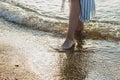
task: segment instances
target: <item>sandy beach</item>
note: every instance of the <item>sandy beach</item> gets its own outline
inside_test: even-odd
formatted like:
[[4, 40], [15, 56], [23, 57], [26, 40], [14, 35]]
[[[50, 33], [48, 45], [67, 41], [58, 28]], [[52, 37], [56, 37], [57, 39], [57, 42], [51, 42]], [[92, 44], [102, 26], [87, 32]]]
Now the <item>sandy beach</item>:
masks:
[[83, 49], [77, 52], [70, 52], [72, 51], [66, 52], [58, 52], [55, 50], [51, 48], [51, 46], [55, 47], [60, 45], [64, 40], [64, 37], [59, 37], [61, 36], [57, 35], [57, 38], [55, 34], [41, 31], [35, 30], [30, 29], [24, 26], [18, 25], [14, 23], [9, 22], [2, 18], [0, 18], [0, 80], [119, 80], [120, 78], [120, 50], [120, 43], [118, 42], [110, 42], [102, 40], [85, 40], [85, 44], [83, 45]]
[[[55, 5], [55, 1], [61, 2], [58, 0], [53, 0], [52, 4], [44, 0], [35, 0], [37, 1], [31, 0], [19, 0], [21, 1], [15, 0], [1, 0], [0, 3], [0, 80], [120, 80], [120, 26], [119, 18], [120, 20], [119, 11], [119, 7], [115, 7], [119, 5], [120, 0], [113, 1], [115, 5], [111, 6], [108, 2], [109, 1], [104, 1], [104, 5], [102, 0], [97, 1], [98, 10], [98, 14], [97, 15], [96, 20], [94, 20], [85, 25], [85, 26], [86, 37], [81, 46], [83, 47], [78, 50], [77, 48], [71, 50], [59, 52], [55, 48], [59, 47], [63, 42], [65, 38], [65, 36], [68, 26], [67, 22], [63, 22], [68, 20], [67, 17], [67, 13], [62, 13], [59, 11], [60, 5]], [[114, 14], [109, 14], [109, 12], [111, 12], [116, 8]], [[106, 6], [105, 5], [109, 8], [104, 10], [102, 9]], [[48, 9], [45, 4], [50, 5]], [[105, 21], [103, 20], [108, 20], [108, 19], [112, 21]], [[98, 2], [102, 4], [103, 5], [99, 5]], [[104, 13], [103, 16], [99, 14]], [[51, 13], [51, 8], [53, 9]], [[58, 13], [60, 14], [56, 14], [56, 12]], [[67, 10], [69, 9], [64, 9]], [[114, 17], [109, 17], [112, 16]]]

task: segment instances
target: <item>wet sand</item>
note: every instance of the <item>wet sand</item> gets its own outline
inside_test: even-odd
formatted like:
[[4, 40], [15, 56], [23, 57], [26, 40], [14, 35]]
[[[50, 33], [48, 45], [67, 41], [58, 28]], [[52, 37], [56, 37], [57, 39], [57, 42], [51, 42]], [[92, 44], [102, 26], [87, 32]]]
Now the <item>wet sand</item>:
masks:
[[110, 42], [102, 40], [85, 40], [85, 44], [84, 44], [82, 49], [78, 51], [74, 51], [72, 50], [64, 52], [59, 52], [53, 49], [52, 47], [58, 47], [64, 41], [64, 37], [51, 33], [40, 31], [29, 29], [27, 27], [8, 22], [1, 18], [0, 19], [0, 80], [120, 80], [120, 42]]

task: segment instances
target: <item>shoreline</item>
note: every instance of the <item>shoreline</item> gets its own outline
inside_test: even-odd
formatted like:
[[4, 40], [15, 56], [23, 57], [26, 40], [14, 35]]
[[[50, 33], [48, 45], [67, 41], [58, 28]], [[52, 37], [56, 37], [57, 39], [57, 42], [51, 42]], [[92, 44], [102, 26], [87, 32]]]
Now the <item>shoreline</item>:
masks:
[[69, 79], [76, 80], [74, 79], [83, 80], [89, 80], [93, 79], [106, 80], [114, 80], [120, 79], [120, 53], [119, 55], [120, 49], [119, 51], [120, 46], [120, 42], [110, 42], [103, 40], [85, 40], [85, 45], [84, 43], [83, 48], [84, 49], [79, 52], [75, 52], [71, 54], [70, 54], [66, 52], [60, 53], [50, 48], [50, 45], [54, 47], [60, 45], [63, 41], [64, 39], [59, 36], [55, 36], [55, 34], [42, 31], [34, 30], [24, 27], [24, 26], [12, 23], [0, 18], [0, 79], [21, 80], [49, 80], [71, 80]]
[[33, 12], [29, 11], [27, 11], [19, 7], [6, 3], [0, 1], [0, 80], [120, 80], [120, 35], [119, 30], [120, 32], [119, 24], [113, 25], [115, 24], [104, 22], [101, 23], [97, 22], [89, 22], [89, 24], [84, 24], [86, 25], [85, 30], [87, 38], [84, 40], [84, 44], [80, 46], [84, 48], [80, 48], [77, 52], [77, 50], [71, 50], [63, 52], [59, 52], [50, 47], [55, 47], [55, 48], [62, 44], [65, 38], [65, 34], [67, 29], [68, 24], [67, 23], [57, 22], [48, 21], [41, 18]]
[[[19, 7], [15, 6], [12, 5], [7, 3], [1, 2], [0, 3], [0, 16], [4, 18], [5, 20], [15, 23], [25, 26], [26, 26], [33, 29], [49, 32], [51, 32], [64, 35], [65, 37], [65, 32], [66, 34], [68, 24], [67, 23], [57, 22], [48, 21], [41, 18], [33, 12], [27, 11], [26, 11], [23, 9]], [[120, 29], [117, 27], [120, 26], [120, 24], [116, 24], [116, 25], [109, 23], [103, 23], [93, 22], [95, 23], [90, 22], [89, 24], [85, 24], [85, 26], [86, 26], [84, 31], [86, 32], [88, 40], [89, 39], [94, 39], [107, 40], [120, 41], [120, 32], [119, 34]], [[108, 26], [103, 26], [106, 25]], [[113, 26], [115, 27], [112, 27]], [[92, 35], [94, 36], [91, 36]]]

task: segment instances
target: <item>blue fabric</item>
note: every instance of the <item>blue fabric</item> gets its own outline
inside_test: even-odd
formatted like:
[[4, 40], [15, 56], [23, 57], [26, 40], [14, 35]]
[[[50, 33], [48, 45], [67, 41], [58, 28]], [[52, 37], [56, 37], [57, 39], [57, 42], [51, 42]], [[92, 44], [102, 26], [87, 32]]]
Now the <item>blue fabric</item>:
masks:
[[92, 16], [93, 17], [95, 14], [95, 1], [93, 0], [80, 0], [81, 9], [80, 20], [80, 21], [85, 22], [90, 20]]

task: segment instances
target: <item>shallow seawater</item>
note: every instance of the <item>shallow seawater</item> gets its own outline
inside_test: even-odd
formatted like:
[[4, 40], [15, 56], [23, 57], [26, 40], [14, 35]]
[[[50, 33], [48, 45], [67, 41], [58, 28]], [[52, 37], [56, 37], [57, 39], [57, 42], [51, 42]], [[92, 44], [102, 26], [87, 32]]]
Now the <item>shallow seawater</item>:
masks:
[[[65, 5], [65, 6], [64, 10], [61, 10], [62, 2], [62, 0], [31, 0], [1, 0], [1, 1], [9, 3], [14, 5], [18, 7], [20, 7], [29, 12], [34, 12], [36, 18], [36, 14], [40, 20], [41, 19], [46, 20], [44, 21], [39, 21], [44, 23], [39, 25], [53, 27], [57, 27], [56, 26], [59, 28], [59, 33], [66, 32], [66, 29], [60, 29], [62, 27], [67, 28], [68, 26], [68, 22], [69, 8], [69, 4], [68, 0], [66, 0]], [[120, 39], [120, 21], [120, 8], [119, 3], [120, 5], [120, 0], [96, 0], [96, 16], [89, 22], [91, 23], [85, 23], [87, 24], [86, 26], [87, 30], [91, 30], [90, 33], [91, 34], [98, 34], [99, 37], [97, 38], [99, 39], [103, 38], [105, 36], [114, 37]], [[27, 24], [30, 24], [29, 21], [25, 23]], [[33, 22], [30, 22], [34, 24], [34, 21]], [[38, 22], [36, 22], [35, 20], [36, 23], [40, 23]], [[54, 32], [58, 32], [58, 31], [56, 31]], [[28, 26], [30, 25], [26, 25]], [[100, 36], [99, 34], [100, 32]], [[102, 37], [101, 36], [102, 34]]]
[[[28, 0], [30, 1], [26, 0], [0, 0], [3, 1], [10, 2], [19, 3], [19, 5], [26, 7], [33, 10], [38, 13], [42, 16], [52, 18], [54, 18], [58, 20], [66, 20], [68, 19], [69, 9], [69, 5], [68, 0], [67, 0], [65, 4], [65, 8], [63, 12], [62, 13], [61, 8], [62, 0], [51, 0], [53, 1], [49, 0], [45, 1], [46, 0]], [[105, 0], [107, 1], [101, 0], [96, 0], [96, 17], [94, 19], [98, 21], [120, 21], [120, 5], [119, 7], [120, 1], [118, 0]]]

